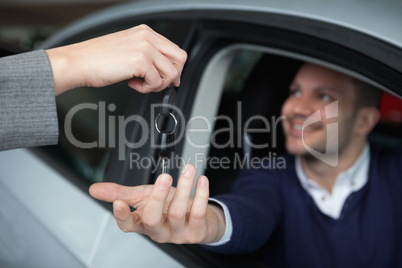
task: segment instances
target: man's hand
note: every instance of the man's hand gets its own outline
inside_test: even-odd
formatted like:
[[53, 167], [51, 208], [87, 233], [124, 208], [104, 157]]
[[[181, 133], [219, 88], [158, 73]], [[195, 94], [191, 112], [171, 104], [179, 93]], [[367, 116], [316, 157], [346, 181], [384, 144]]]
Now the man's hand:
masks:
[[[97, 183], [91, 186], [89, 190], [90, 194], [95, 198], [109, 202], [113, 202], [113, 211], [119, 228], [125, 232], [138, 232], [147, 235], [156, 242], [163, 243], [169, 242], [179, 244], [205, 244], [218, 241], [223, 235], [225, 230], [225, 226], [224, 217], [222, 209], [216, 206], [208, 204], [209, 192], [208, 179], [204, 176], [200, 176], [197, 182], [194, 200], [190, 196], [195, 177], [196, 169], [191, 165], [187, 165], [182, 173], [178, 182], [177, 188], [172, 187], [172, 177], [167, 174], [160, 175], [154, 185], [147, 185], [132, 187], [123, 186], [112, 183]], [[129, 206], [136, 208], [135, 212], [131, 212]]]
[[80, 86], [101, 87], [129, 79], [129, 86], [143, 93], [162, 90], [172, 83], [179, 87], [181, 73], [187, 57], [186, 52], [164, 37], [145, 25], [141, 25], [136, 27], [67, 46], [50, 49], [46, 51], [50, 61], [53, 73], [55, 86], [55, 94], [57, 95], [72, 88]]

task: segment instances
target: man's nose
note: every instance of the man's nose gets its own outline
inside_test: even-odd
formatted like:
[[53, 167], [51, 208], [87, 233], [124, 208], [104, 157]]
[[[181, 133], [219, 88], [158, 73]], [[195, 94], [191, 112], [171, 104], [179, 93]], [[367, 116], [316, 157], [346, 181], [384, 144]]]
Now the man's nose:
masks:
[[297, 114], [301, 115], [308, 116], [315, 112], [314, 110], [314, 106], [310, 98], [304, 96], [298, 99], [297, 99], [293, 106], [294, 113]]

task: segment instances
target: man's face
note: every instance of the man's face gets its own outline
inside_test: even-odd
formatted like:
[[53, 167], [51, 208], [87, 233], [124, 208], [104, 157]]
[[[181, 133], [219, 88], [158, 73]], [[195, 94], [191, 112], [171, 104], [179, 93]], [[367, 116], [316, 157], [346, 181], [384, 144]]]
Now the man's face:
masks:
[[[336, 153], [341, 152], [352, 140], [352, 136], [355, 113], [354, 105], [355, 101], [355, 93], [351, 78], [348, 76], [322, 67], [310, 64], [304, 64], [297, 73], [290, 87], [290, 94], [282, 107], [282, 116], [286, 116], [282, 122], [286, 140], [286, 147], [289, 153], [296, 155], [309, 155], [305, 145], [316, 151], [322, 153], [326, 153], [327, 136], [334, 137], [338, 140], [338, 147]], [[321, 116], [321, 120], [307, 126], [302, 130], [305, 120], [319, 109]], [[334, 107], [328, 105], [337, 101], [338, 110], [333, 112], [337, 113], [337, 117], [328, 119], [325, 114], [332, 111], [325, 111], [325, 107]], [[332, 133], [328, 136], [327, 133], [327, 123], [338, 123], [338, 133]]]

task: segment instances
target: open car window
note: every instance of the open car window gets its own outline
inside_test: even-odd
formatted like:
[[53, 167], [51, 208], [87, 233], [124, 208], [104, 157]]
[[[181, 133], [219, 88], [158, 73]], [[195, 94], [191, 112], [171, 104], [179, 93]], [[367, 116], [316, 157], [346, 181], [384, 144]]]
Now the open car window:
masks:
[[[293, 57], [267, 48], [238, 44], [222, 49], [212, 58], [203, 75], [195, 99], [192, 114], [187, 122], [186, 142], [182, 155], [184, 161], [193, 163], [197, 168], [199, 175], [204, 174], [210, 179], [210, 189], [211, 195], [228, 192], [237, 173], [241, 169], [250, 165], [252, 161], [268, 159], [273, 168], [279, 168], [282, 164], [280, 155], [285, 152], [284, 139], [281, 122], [281, 107], [289, 93], [289, 86], [295, 74], [305, 59]], [[395, 96], [383, 91], [381, 103], [381, 120], [370, 136], [370, 142], [376, 143], [382, 146], [402, 146], [401, 100]], [[204, 109], [207, 104], [209, 109]]]

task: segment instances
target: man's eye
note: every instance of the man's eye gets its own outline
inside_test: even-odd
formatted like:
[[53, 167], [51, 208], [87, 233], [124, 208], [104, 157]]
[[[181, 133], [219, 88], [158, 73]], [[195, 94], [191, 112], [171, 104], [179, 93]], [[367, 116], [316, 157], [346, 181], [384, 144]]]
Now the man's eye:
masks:
[[321, 100], [328, 102], [332, 101], [334, 99], [332, 97], [326, 94], [322, 94], [320, 97]]
[[290, 95], [298, 98], [301, 97], [301, 92], [298, 90], [291, 90]]

